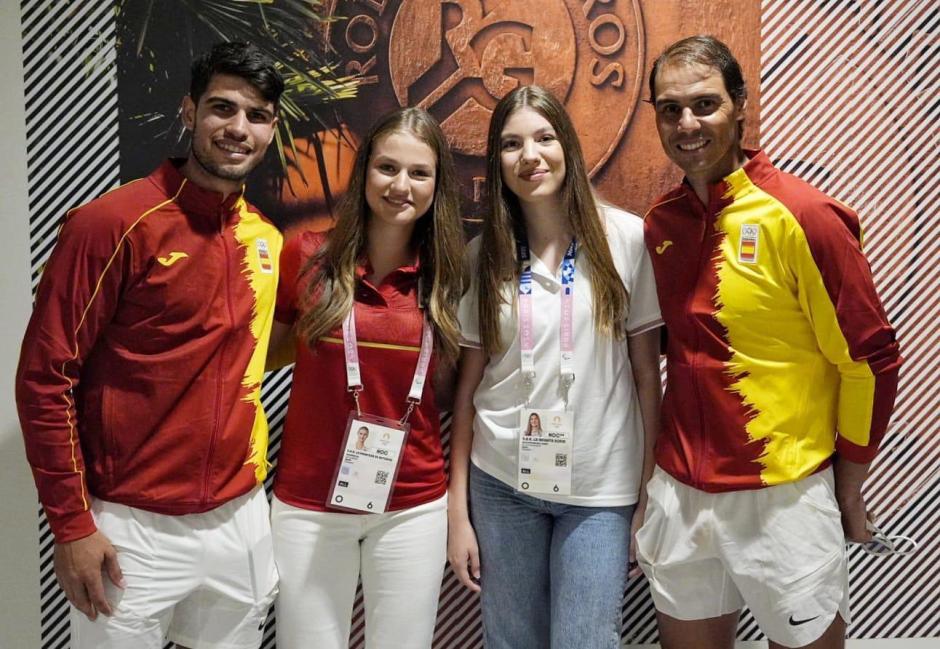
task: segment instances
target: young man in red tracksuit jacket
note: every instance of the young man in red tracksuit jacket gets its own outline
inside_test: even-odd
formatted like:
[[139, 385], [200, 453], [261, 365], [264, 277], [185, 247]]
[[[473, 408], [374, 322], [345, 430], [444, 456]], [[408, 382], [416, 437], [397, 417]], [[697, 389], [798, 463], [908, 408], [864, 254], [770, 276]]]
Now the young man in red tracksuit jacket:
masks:
[[29, 461], [55, 540], [55, 572], [72, 605], [72, 646], [78, 648], [161, 646], [166, 637], [182, 645], [231, 649], [258, 647], [267, 610], [276, 592], [266, 498], [260, 485], [266, 474], [267, 424], [260, 400], [260, 388], [274, 308], [281, 235], [243, 196], [243, 179], [262, 159], [273, 137], [283, 80], [271, 61], [251, 44], [220, 43], [193, 64], [190, 94], [183, 99], [182, 118], [193, 139], [187, 159], [167, 161], [146, 178], [131, 182], [69, 213], [43, 275], [21, 352], [16, 396]]
[[672, 44], [652, 67], [650, 86], [660, 140], [668, 156], [686, 173], [686, 181], [657, 201], [645, 218], [645, 233], [668, 335], [667, 380], [660, 436], [656, 446], [657, 469], [648, 484], [645, 523], [636, 534], [637, 558], [649, 578], [658, 614], [662, 646], [667, 649], [731, 649], [740, 608], [747, 603], [774, 649], [783, 647], [842, 648], [849, 615], [845, 541], [871, 541], [861, 487], [889, 421], [901, 361], [895, 335], [874, 288], [870, 268], [862, 252], [859, 220], [852, 210], [800, 180], [775, 168], [765, 153], [741, 147], [746, 93], [740, 67], [726, 46], [712, 37], [696, 36]]

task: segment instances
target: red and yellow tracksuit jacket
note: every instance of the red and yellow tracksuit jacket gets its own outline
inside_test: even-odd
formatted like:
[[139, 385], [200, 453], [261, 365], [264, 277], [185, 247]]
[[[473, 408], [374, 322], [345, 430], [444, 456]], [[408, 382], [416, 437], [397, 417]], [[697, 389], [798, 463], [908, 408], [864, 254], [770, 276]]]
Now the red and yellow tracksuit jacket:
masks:
[[28, 456], [42, 503], [58, 543], [85, 537], [96, 530], [89, 508], [91, 496], [159, 513], [175, 515], [207, 511], [249, 491], [265, 478], [268, 428], [260, 400], [260, 388], [273, 313], [282, 237], [276, 228], [238, 194], [226, 198], [190, 183], [169, 160], [147, 178], [131, 182], [69, 213], [40, 283], [35, 308], [22, 346], [15, 393]]
[[664, 397], [662, 429], [656, 448], [657, 465], [685, 484], [710, 492], [756, 488], [798, 480], [828, 466], [835, 451], [850, 461], [865, 463], [873, 458], [887, 426], [897, 388], [899, 348], [874, 287], [869, 266], [861, 250], [861, 230], [856, 213], [797, 178], [776, 169], [763, 152], [749, 151], [746, 165], [710, 187], [709, 205], [703, 205], [687, 182], [660, 199], [645, 217], [645, 238], [652, 260], [667, 332], [667, 385]]

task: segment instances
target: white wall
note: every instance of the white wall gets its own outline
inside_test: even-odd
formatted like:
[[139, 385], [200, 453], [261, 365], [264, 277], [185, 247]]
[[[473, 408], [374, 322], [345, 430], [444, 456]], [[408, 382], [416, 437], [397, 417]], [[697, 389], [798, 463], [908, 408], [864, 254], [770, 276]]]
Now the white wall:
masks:
[[0, 142], [3, 150], [0, 157], [0, 221], [3, 225], [0, 279], [0, 453], [5, 467], [0, 474], [0, 527], [3, 531], [0, 546], [0, 591], [3, 595], [0, 610], [0, 649], [28, 649], [40, 646], [38, 527], [36, 493], [26, 462], [13, 399], [13, 380], [20, 344], [30, 308], [26, 152], [19, 3], [9, 0], [0, 1], [0, 77], [4, 91], [4, 100], [0, 102]]

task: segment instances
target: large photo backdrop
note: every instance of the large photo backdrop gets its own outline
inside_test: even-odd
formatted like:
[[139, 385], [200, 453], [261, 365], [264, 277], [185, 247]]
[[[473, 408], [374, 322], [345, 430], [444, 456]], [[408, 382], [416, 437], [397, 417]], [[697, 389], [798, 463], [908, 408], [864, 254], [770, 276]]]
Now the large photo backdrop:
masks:
[[[217, 40], [251, 38], [282, 62], [290, 83], [277, 145], [250, 183], [250, 195], [289, 235], [301, 228], [327, 229], [333, 203], [343, 193], [359, 136], [378, 115], [400, 105], [423, 105], [442, 123], [459, 162], [466, 229], [472, 235], [482, 218], [483, 138], [491, 109], [517, 83], [540, 83], [562, 97], [582, 138], [593, 182], [605, 199], [640, 214], [680, 176], [661, 152], [644, 83], [651, 61], [669, 42], [694, 33], [712, 33], [729, 43], [742, 61], [750, 89], [747, 142], [764, 147], [776, 163], [854, 207], [861, 215], [867, 250], [889, 317], [898, 330], [905, 359], [895, 416], [868, 485], [868, 501], [886, 532], [914, 537], [921, 547], [910, 557], [871, 557], [854, 548], [850, 554], [853, 607], [852, 638], [940, 637], [940, 546], [940, 458], [937, 333], [940, 275], [940, 161], [938, 83], [940, 11], [931, 0], [763, 0], [449, 0], [21, 0], [27, 117], [31, 283], [35, 287], [65, 211], [154, 168], [164, 156], [185, 151], [187, 142], [177, 115], [192, 58]], [[477, 600], [448, 573], [441, 595], [435, 648], [462, 649], [482, 646]], [[52, 566], [52, 537], [39, 511], [43, 649], [69, 647], [67, 604], [56, 586]], [[657, 640], [653, 610], [644, 579], [633, 580], [623, 602], [624, 644], [645, 644]], [[276, 466], [291, 371], [268, 375], [262, 394], [273, 427], [269, 460]], [[357, 599], [350, 647], [363, 647], [364, 616]], [[747, 613], [739, 624], [740, 640], [763, 637]], [[272, 614], [266, 626], [264, 649], [276, 647], [276, 621]]]

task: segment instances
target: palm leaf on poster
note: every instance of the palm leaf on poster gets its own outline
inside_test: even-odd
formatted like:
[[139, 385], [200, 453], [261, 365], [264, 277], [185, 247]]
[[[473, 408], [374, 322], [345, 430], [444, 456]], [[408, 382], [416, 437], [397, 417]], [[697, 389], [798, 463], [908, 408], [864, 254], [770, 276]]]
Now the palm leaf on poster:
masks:
[[[290, 126], [290, 122], [286, 121], [282, 124], [285, 132], [295, 161], [299, 158], [295, 140]], [[280, 130], [275, 133], [277, 141], [278, 151], [283, 169], [287, 169], [288, 163], [285, 155], [283, 141]], [[301, 165], [294, 165], [305, 185], [309, 185], [308, 181]], [[284, 179], [287, 183], [289, 189], [293, 195], [297, 195], [292, 183], [288, 174], [284, 174]], [[317, 140], [316, 135], [312, 139]]]
[[[333, 19], [322, 13], [320, 0], [118, 0], [117, 11], [131, 11], [141, 17], [140, 28], [134, 32], [137, 38], [136, 49], [139, 55], [144, 49], [156, 11], [171, 11], [170, 7], [179, 8], [191, 19], [201, 24], [220, 41], [251, 41], [276, 62], [285, 79], [285, 91], [281, 98], [279, 122], [276, 138], [282, 172], [286, 179], [288, 167], [293, 163], [285, 156], [284, 146], [289, 145], [297, 161], [294, 139], [295, 128], [302, 124], [301, 135], [310, 135], [329, 128], [317, 109], [356, 97], [359, 77], [340, 75], [340, 62], [314, 46], [315, 38], [312, 32], [325, 22]], [[307, 179], [300, 167], [296, 166], [302, 181], [307, 185]], [[288, 187], [293, 191], [288, 178]]]

